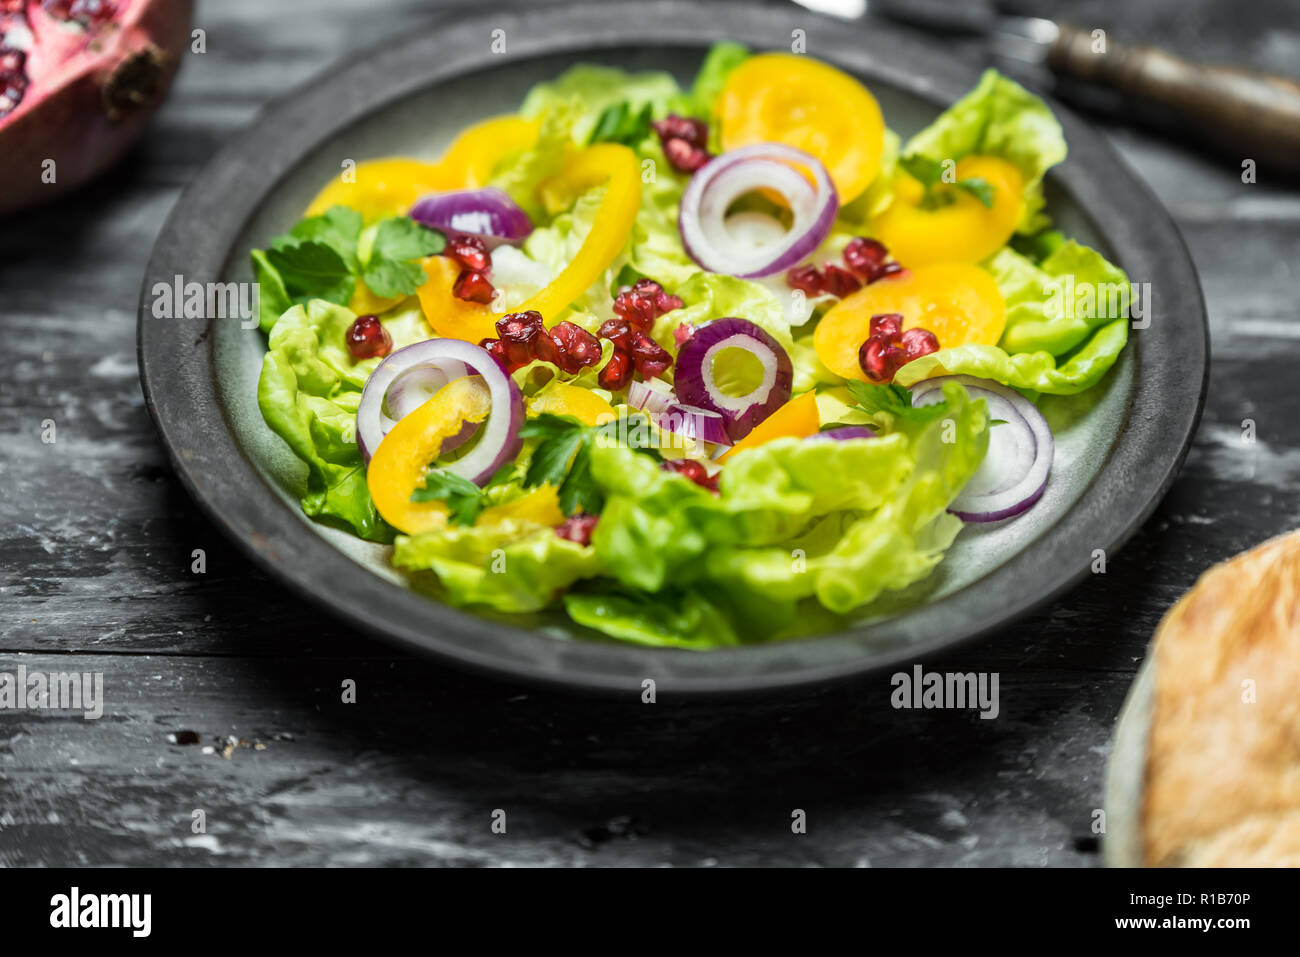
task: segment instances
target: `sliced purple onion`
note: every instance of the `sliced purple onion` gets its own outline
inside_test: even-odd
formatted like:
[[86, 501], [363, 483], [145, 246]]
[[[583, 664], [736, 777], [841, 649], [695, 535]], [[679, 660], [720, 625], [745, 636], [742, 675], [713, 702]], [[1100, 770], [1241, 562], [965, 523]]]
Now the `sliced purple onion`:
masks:
[[525, 413], [520, 390], [485, 350], [462, 340], [437, 337], [399, 349], [383, 360], [365, 383], [357, 413], [357, 441], [366, 463], [393, 425], [453, 379], [472, 374], [481, 376], [490, 391], [491, 411], [485, 424], [466, 422], [460, 431], [442, 444], [441, 452], [449, 452], [480, 432], [479, 441], [467, 455], [445, 467], [447, 471], [479, 484], [487, 481], [500, 466], [517, 455], [522, 444], [519, 433]]
[[[675, 369], [675, 384], [678, 397], [687, 404], [720, 413], [732, 442], [738, 442], [757, 425], [790, 399], [793, 376], [792, 362], [783, 347], [759, 326], [745, 319], [721, 318], [700, 325], [679, 351]], [[745, 349], [756, 357], [763, 368], [763, 380], [749, 394], [737, 397], [729, 396], [720, 389], [715, 380], [713, 366], [720, 353], [729, 348]]]
[[672, 402], [664, 409], [651, 414], [651, 419], [657, 428], [683, 437], [692, 443], [703, 442], [718, 445], [729, 446], [733, 443], [727, 433], [723, 416], [714, 411], [689, 405]]
[[844, 426], [826, 430], [809, 437], [808, 441], [825, 440], [842, 441], [856, 439], [872, 439], [877, 437], [877, 433], [868, 427], [862, 426]]
[[1054, 441], [1049, 425], [1035, 405], [1015, 390], [994, 381], [965, 375], [926, 379], [912, 387], [913, 404], [925, 405], [940, 401], [943, 382], [960, 382], [973, 397], [985, 399], [991, 419], [1003, 420], [991, 429], [989, 447], [982, 464], [950, 506], [949, 511], [968, 522], [995, 522], [1022, 514], [1040, 499], [1046, 487], [1054, 455]]
[[[703, 269], [744, 278], [758, 278], [787, 270], [806, 258], [827, 237], [839, 209], [838, 194], [823, 164], [811, 155], [784, 144], [760, 143], [722, 153], [697, 171], [684, 191], [679, 210], [679, 229], [685, 250]], [[791, 227], [778, 234], [769, 227], [756, 230], [747, 213], [732, 218], [744, 219], [736, 230], [729, 227], [728, 210], [737, 199], [760, 189], [778, 192], [785, 200], [794, 218]], [[808, 168], [815, 178], [814, 188], [796, 167]]]
[[665, 411], [677, 400], [670, 386], [658, 378], [647, 381], [633, 380], [628, 387], [628, 404], [633, 408], [653, 414]]
[[531, 234], [533, 227], [528, 215], [501, 189], [488, 188], [429, 194], [423, 197], [412, 206], [408, 215], [421, 224], [438, 229], [448, 235], [457, 234], [479, 237], [491, 248], [503, 243], [517, 244]]

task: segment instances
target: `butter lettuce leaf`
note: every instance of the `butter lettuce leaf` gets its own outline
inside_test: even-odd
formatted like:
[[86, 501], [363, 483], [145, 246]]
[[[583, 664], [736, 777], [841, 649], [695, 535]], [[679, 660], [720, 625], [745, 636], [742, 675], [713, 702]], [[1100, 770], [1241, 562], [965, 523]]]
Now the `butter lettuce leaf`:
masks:
[[[544, 608], [575, 582], [601, 574], [601, 562], [595, 550], [559, 537], [552, 528], [532, 522], [511, 520], [480, 526], [452, 525], [413, 536], [398, 535], [394, 546], [393, 565], [411, 572], [433, 572], [437, 583], [427, 582], [454, 604], [468, 606], [487, 606], [503, 612], [531, 612]], [[416, 585], [424, 584], [417, 575]]]

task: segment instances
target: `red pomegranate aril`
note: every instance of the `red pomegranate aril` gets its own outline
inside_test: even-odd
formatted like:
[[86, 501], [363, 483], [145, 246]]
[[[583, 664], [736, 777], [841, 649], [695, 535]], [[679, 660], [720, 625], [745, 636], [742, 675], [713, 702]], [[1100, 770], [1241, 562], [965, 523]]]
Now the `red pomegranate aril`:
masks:
[[901, 334], [900, 343], [908, 362], [921, 357], [938, 351], [941, 347], [937, 338], [931, 331], [917, 327], [905, 331]]
[[601, 388], [611, 391], [619, 391], [626, 387], [631, 378], [632, 372], [632, 363], [628, 351], [616, 349], [612, 354], [608, 362], [600, 371], [597, 376], [598, 382]]
[[663, 119], [652, 123], [653, 128], [662, 141], [670, 139], [678, 139], [686, 141], [690, 145], [703, 148], [707, 146], [708, 134], [708, 128], [705, 122], [695, 118], [682, 116], [675, 114], [671, 114]]
[[20, 14], [24, 13], [27, 0], [0, 0], [0, 14]]
[[905, 363], [906, 357], [902, 349], [882, 338], [868, 338], [859, 351], [859, 364], [863, 371], [872, 382], [886, 383], [892, 380], [899, 367]]
[[508, 314], [497, 320], [495, 326], [506, 356], [511, 365], [520, 366], [537, 359], [537, 345], [540, 339], [546, 339], [546, 332], [541, 313], [532, 310], [525, 312]]
[[459, 274], [453, 286], [453, 295], [460, 299], [486, 305], [491, 303], [495, 294], [495, 289], [484, 274], [475, 270], [466, 269]]
[[591, 540], [592, 534], [599, 520], [599, 516], [579, 513], [571, 516], [555, 529], [556, 536], [584, 546], [589, 545]]
[[26, 61], [27, 56], [25, 51], [0, 46], [0, 79], [8, 80], [14, 77], [21, 77]]
[[695, 326], [686, 322], [682, 322], [673, 329], [673, 337], [676, 344], [680, 347], [690, 340], [695, 334]]
[[518, 367], [512, 364], [507, 356], [504, 344], [499, 339], [485, 338], [479, 344], [497, 363], [508, 375]]
[[672, 355], [655, 341], [643, 332], [634, 330], [630, 352], [631, 358], [636, 371], [645, 379], [657, 378], [672, 365]]
[[491, 259], [485, 242], [479, 237], [459, 235], [449, 238], [443, 254], [468, 270], [488, 274], [491, 267]]
[[705, 165], [712, 157], [708, 151], [679, 138], [667, 139], [663, 144], [664, 153], [670, 164], [676, 169], [681, 172], [693, 173]]
[[898, 313], [874, 314], [869, 321], [869, 337], [883, 337], [892, 342], [900, 336], [904, 317]]
[[718, 485], [717, 476], [709, 476], [704, 466], [698, 462], [688, 459], [679, 459], [675, 460], [665, 460], [662, 465], [665, 470], [679, 474], [696, 484], [711, 491], [717, 492]]
[[393, 343], [390, 335], [374, 314], [365, 314], [357, 318], [347, 331], [346, 340], [348, 350], [355, 359], [360, 360], [385, 356], [391, 352]]
[[843, 260], [850, 271], [861, 280], [868, 281], [873, 279], [888, 257], [888, 250], [883, 244], [876, 240], [864, 237], [856, 237], [848, 243], [843, 252]]
[[658, 312], [653, 295], [647, 295], [631, 290], [626, 292], [620, 292], [614, 301], [613, 308], [617, 316], [634, 326], [646, 332], [651, 331]]
[[613, 341], [617, 347], [626, 348], [630, 347], [632, 328], [626, 319], [619, 318], [606, 320], [598, 329], [598, 337]]
[[872, 281], [901, 273], [905, 271], [903, 266], [899, 263], [895, 261], [890, 261], [881, 266], [878, 273]]
[[829, 263], [825, 268], [823, 282], [823, 290], [828, 293], [837, 297], [842, 298], [860, 289], [862, 284], [855, 276], [846, 270]]
[[575, 374], [583, 368], [599, 362], [602, 352], [598, 339], [581, 327], [571, 322], [566, 321], [559, 323], [550, 330], [549, 337], [558, 352], [558, 357], [555, 363], [567, 374]]
[[649, 297], [653, 300], [657, 316], [681, 307], [683, 303], [680, 297], [667, 294], [660, 283], [648, 278], [641, 278], [631, 287], [631, 291], [637, 295]]
[[787, 284], [793, 289], [799, 290], [812, 297], [818, 296], [822, 294], [823, 277], [818, 269], [812, 265], [797, 266], [788, 271], [786, 278]]

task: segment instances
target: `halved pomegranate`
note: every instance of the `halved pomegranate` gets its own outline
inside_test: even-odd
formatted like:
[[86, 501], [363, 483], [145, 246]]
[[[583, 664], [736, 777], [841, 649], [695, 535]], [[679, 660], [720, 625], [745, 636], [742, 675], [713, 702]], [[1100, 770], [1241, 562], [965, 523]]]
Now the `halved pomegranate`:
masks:
[[[81, 184], [118, 159], [137, 138], [168, 89], [189, 38], [193, 0], [0, 0], [0, 215], [51, 198]], [[46, 161], [54, 161], [51, 177]]]

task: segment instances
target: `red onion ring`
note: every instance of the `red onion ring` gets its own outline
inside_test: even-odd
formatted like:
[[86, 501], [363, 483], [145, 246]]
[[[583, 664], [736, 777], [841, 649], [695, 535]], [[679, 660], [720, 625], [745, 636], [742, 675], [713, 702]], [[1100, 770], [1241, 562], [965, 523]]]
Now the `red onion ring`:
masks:
[[413, 220], [451, 235], [464, 235], [480, 237], [491, 248], [502, 243], [519, 243], [531, 233], [533, 226], [527, 214], [501, 189], [488, 188], [430, 194], [423, 197], [412, 206], [408, 214]]
[[634, 380], [628, 385], [627, 403], [634, 408], [653, 414], [665, 411], [674, 403], [676, 398], [671, 389], [661, 380], [656, 379], [649, 381]]
[[651, 414], [651, 419], [657, 428], [683, 437], [693, 444], [700, 442], [729, 446], [732, 444], [726, 430], [724, 418], [717, 412], [689, 405], [672, 402], [664, 409]]
[[[807, 257], [828, 235], [839, 208], [838, 194], [822, 162], [795, 148], [776, 143], [760, 143], [729, 151], [711, 160], [693, 176], [682, 197], [679, 213], [679, 230], [685, 250], [704, 270], [746, 278], [759, 278], [789, 269]], [[727, 229], [726, 212], [738, 197], [760, 189], [773, 189], [785, 198], [795, 218], [792, 225], [779, 242], [746, 246]], [[795, 166], [811, 169], [815, 180], [815, 190]]]
[[842, 426], [817, 433], [808, 437], [809, 441], [825, 440], [842, 441], [856, 439], [872, 439], [877, 437], [877, 432], [865, 426]]
[[[722, 318], [701, 324], [690, 339], [680, 347], [674, 374], [677, 394], [683, 402], [719, 413], [725, 421], [727, 432], [733, 442], [738, 441], [790, 398], [793, 378], [792, 362], [783, 347], [765, 331], [750, 321], [737, 318]], [[719, 353], [728, 347], [745, 349], [755, 356], [762, 366], [764, 375], [759, 385], [747, 395], [738, 397], [728, 396], [717, 386], [713, 373], [713, 364]]]
[[1054, 441], [1049, 425], [1034, 404], [1013, 389], [991, 380], [962, 375], [924, 380], [912, 387], [913, 404], [924, 405], [940, 401], [943, 382], [961, 383], [973, 397], [985, 399], [992, 419], [1001, 419], [1005, 423], [991, 428], [989, 449], [982, 464], [950, 506], [949, 511], [968, 522], [993, 522], [1017, 516], [1028, 510], [1040, 499], [1046, 487], [1054, 455]]
[[[488, 480], [504, 462], [517, 455], [522, 444], [519, 433], [524, 416], [523, 398], [517, 386], [484, 349], [461, 340], [437, 337], [402, 348], [385, 357], [366, 382], [357, 413], [357, 441], [366, 463], [395, 421], [390, 412], [399, 419], [424, 403], [414, 398], [429, 389], [436, 391], [449, 381], [472, 373], [482, 377], [489, 390], [492, 410], [485, 424], [469, 423], [443, 445], [442, 452], [450, 451], [481, 430], [478, 444], [462, 458], [448, 465], [445, 470], [479, 484]], [[389, 398], [395, 390], [400, 393], [395, 400]]]

